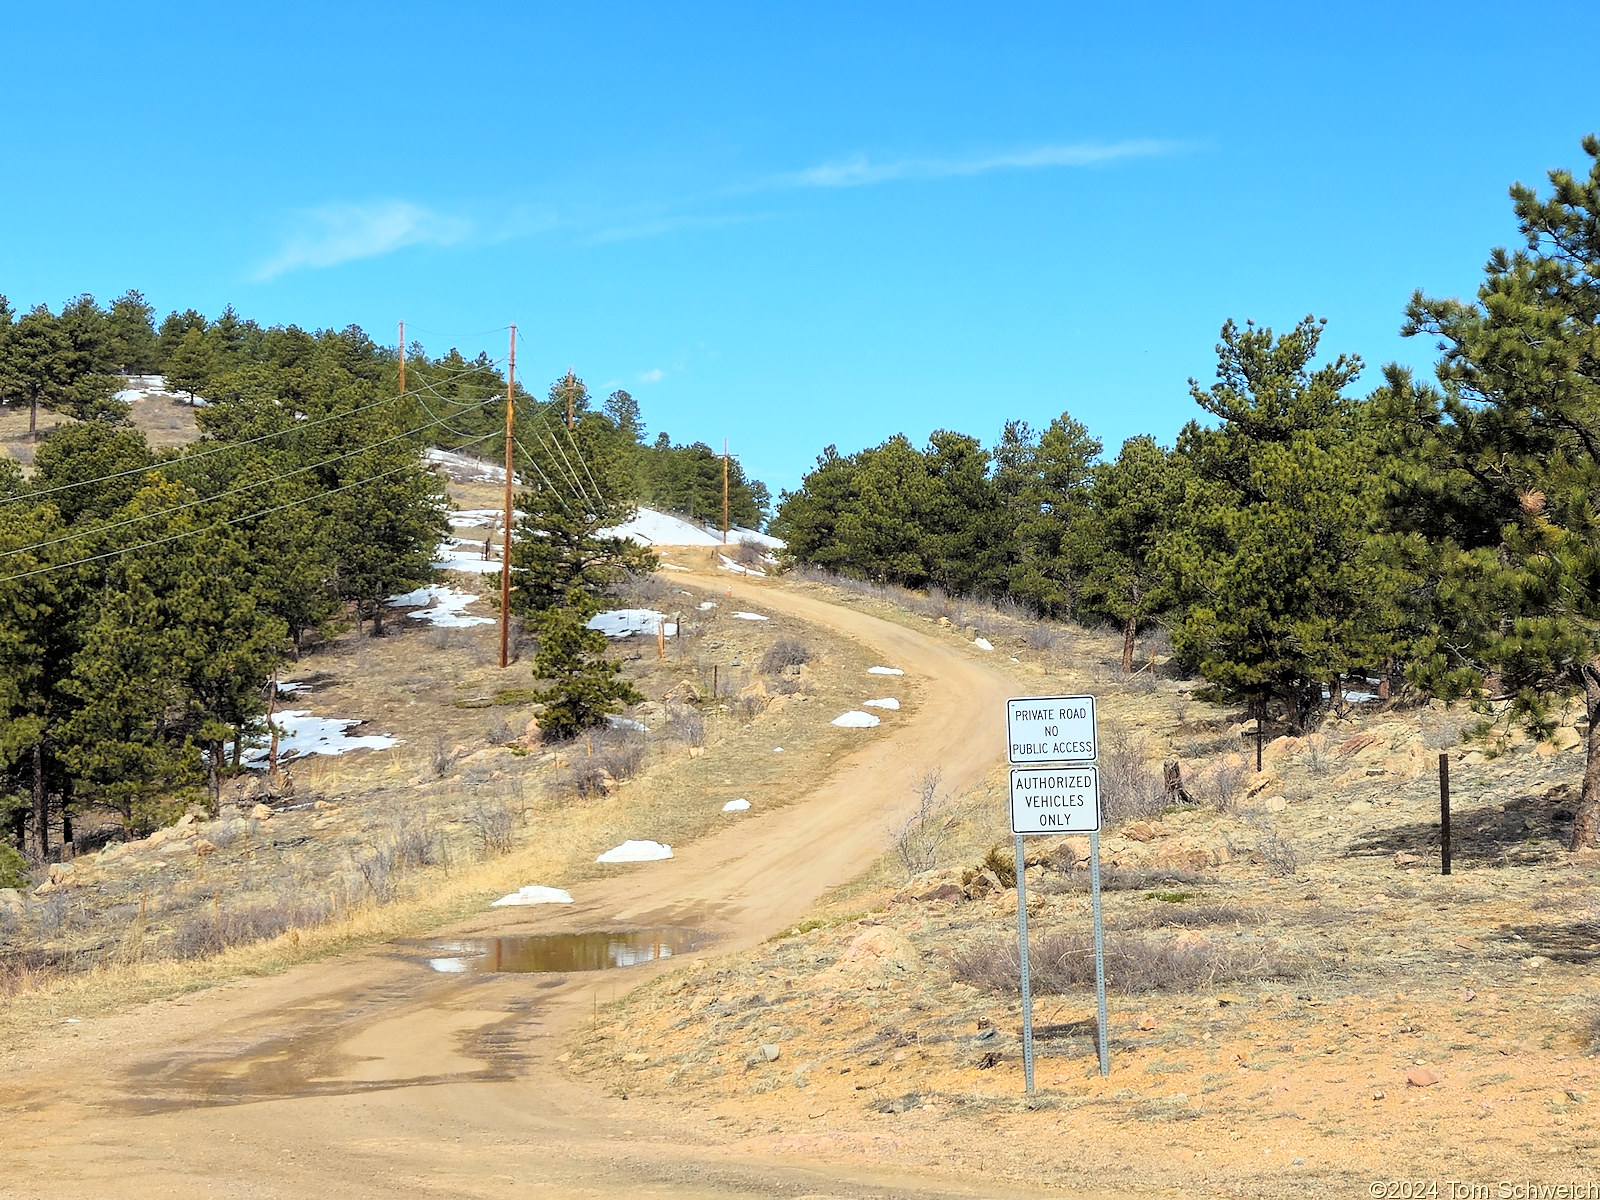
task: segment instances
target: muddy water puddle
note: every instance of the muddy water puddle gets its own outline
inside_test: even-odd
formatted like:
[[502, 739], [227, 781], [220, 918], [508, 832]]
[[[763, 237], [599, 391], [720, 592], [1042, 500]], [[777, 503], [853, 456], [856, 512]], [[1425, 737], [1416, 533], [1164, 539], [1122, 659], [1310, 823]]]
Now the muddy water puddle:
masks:
[[560, 973], [607, 970], [644, 964], [699, 948], [708, 939], [698, 930], [679, 928], [659, 928], [645, 930], [511, 936], [433, 943], [426, 946], [427, 964], [440, 973]]

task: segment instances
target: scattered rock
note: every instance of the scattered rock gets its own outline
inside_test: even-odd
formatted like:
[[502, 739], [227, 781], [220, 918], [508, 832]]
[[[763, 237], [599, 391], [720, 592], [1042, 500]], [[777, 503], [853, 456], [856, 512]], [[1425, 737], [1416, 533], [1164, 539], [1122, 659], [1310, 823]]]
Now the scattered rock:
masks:
[[1425, 1067], [1412, 1067], [1406, 1073], [1406, 1081], [1409, 1086], [1420, 1087], [1432, 1086], [1440, 1081], [1440, 1077], [1431, 1070]]
[[319, 799], [314, 802], [313, 809], [319, 812], [325, 812], [336, 811], [338, 807], [324, 800]]
[[1397, 851], [1394, 856], [1394, 861], [1397, 866], [1406, 866], [1421, 861], [1420, 857], [1414, 854], [1402, 851]]
[[1281, 780], [1275, 775], [1269, 772], [1263, 772], [1255, 775], [1246, 792], [1247, 798], [1253, 798], [1275, 787], [1281, 786]]
[[769, 1043], [761, 1045], [760, 1050], [761, 1054], [768, 1063], [776, 1061], [781, 1056], [781, 1047], [777, 1044]]
[[1261, 803], [1268, 813], [1282, 813], [1288, 809], [1289, 803], [1284, 796], [1275, 794], [1264, 798]]
[[253, 819], [259, 821], [264, 821], [271, 820], [275, 815], [275, 811], [269, 806], [263, 803], [257, 803], [252, 809], [249, 815]]
[[65, 863], [52, 863], [48, 870], [48, 881], [59, 886], [70, 882], [75, 872], [75, 866]]
[[175, 827], [181, 829], [189, 826], [195, 822], [196, 818], [195, 814], [191, 813], [187, 813], [175, 823]]
[[667, 703], [685, 705], [698, 705], [702, 700], [702, 694], [696, 684], [688, 680], [682, 680], [665, 694], [664, 699]]
[[206, 856], [215, 852], [217, 848], [212, 842], [203, 838], [195, 840], [194, 847], [195, 853], [199, 856]]
[[1140, 1031], [1153, 1031], [1156, 1027], [1156, 1022], [1154, 1017], [1148, 1013], [1141, 1015], [1137, 1026]]
[[331, 814], [313, 820], [311, 827], [313, 831], [320, 831], [332, 827], [337, 824], [339, 818], [337, 814]]
[[703, 746], [688, 746], [688, 753], [690, 758], [701, 758], [705, 753], [706, 748]]
[[622, 1061], [631, 1064], [642, 1064], [649, 1061], [649, 1055], [641, 1052], [631, 1052], [622, 1055]]
[[1372, 1100], [1381, 1100], [1385, 1098], [1386, 1093], [1381, 1089], [1374, 1089], [1372, 1093]]
[[1155, 831], [1148, 822], [1138, 821], [1125, 827], [1122, 831], [1123, 836], [1135, 841], [1146, 843], [1152, 841], [1156, 836]]
[[1353, 814], [1359, 814], [1368, 812], [1372, 810], [1373, 806], [1370, 802], [1364, 801], [1356, 801], [1346, 807], [1346, 811]]
[[19, 915], [25, 911], [26, 904], [20, 889], [14, 888], [0, 889], [0, 910], [8, 911]]

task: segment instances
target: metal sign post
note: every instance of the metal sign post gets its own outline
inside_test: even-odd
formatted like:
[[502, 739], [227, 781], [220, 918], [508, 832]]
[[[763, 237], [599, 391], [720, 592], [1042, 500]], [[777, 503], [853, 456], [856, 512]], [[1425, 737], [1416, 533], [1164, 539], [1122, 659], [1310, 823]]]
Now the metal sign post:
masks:
[[1030, 957], [1028, 936], [1024, 836], [1040, 834], [1089, 833], [1091, 848], [1091, 888], [1096, 975], [1098, 1052], [1101, 1076], [1109, 1074], [1099, 851], [1100, 812], [1097, 769], [1093, 764], [1098, 748], [1094, 696], [1017, 697], [1007, 701], [1008, 759], [1013, 765], [1010, 775], [1010, 819], [1014, 838], [1025, 1088], [1030, 1095], [1035, 1090]]

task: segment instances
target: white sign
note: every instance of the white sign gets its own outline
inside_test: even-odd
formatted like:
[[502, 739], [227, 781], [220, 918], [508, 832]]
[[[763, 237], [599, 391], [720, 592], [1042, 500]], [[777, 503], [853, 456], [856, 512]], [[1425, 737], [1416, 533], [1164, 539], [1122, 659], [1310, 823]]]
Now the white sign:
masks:
[[1095, 697], [1087, 695], [1012, 698], [1007, 701], [1008, 762], [1022, 764], [1071, 761], [1092, 761], [1098, 758], [1095, 713]]
[[1010, 796], [1011, 828], [1014, 835], [1042, 834], [1087, 833], [1099, 831], [1100, 823], [1097, 771], [1093, 765], [1013, 768], [1010, 773]]

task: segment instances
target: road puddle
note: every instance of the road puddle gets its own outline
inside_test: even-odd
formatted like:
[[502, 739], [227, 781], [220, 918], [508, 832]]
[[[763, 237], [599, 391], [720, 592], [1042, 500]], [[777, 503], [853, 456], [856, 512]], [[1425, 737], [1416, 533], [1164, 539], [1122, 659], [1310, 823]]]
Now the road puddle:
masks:
[[514, 936], [435, 943], [426, 947], [428, 966], [441, 973], [559, 973], [606, 970], [639, 965], [698, 948], [706, 939], [699, 931], [681, 928], [659, 928], [646, 930]]

